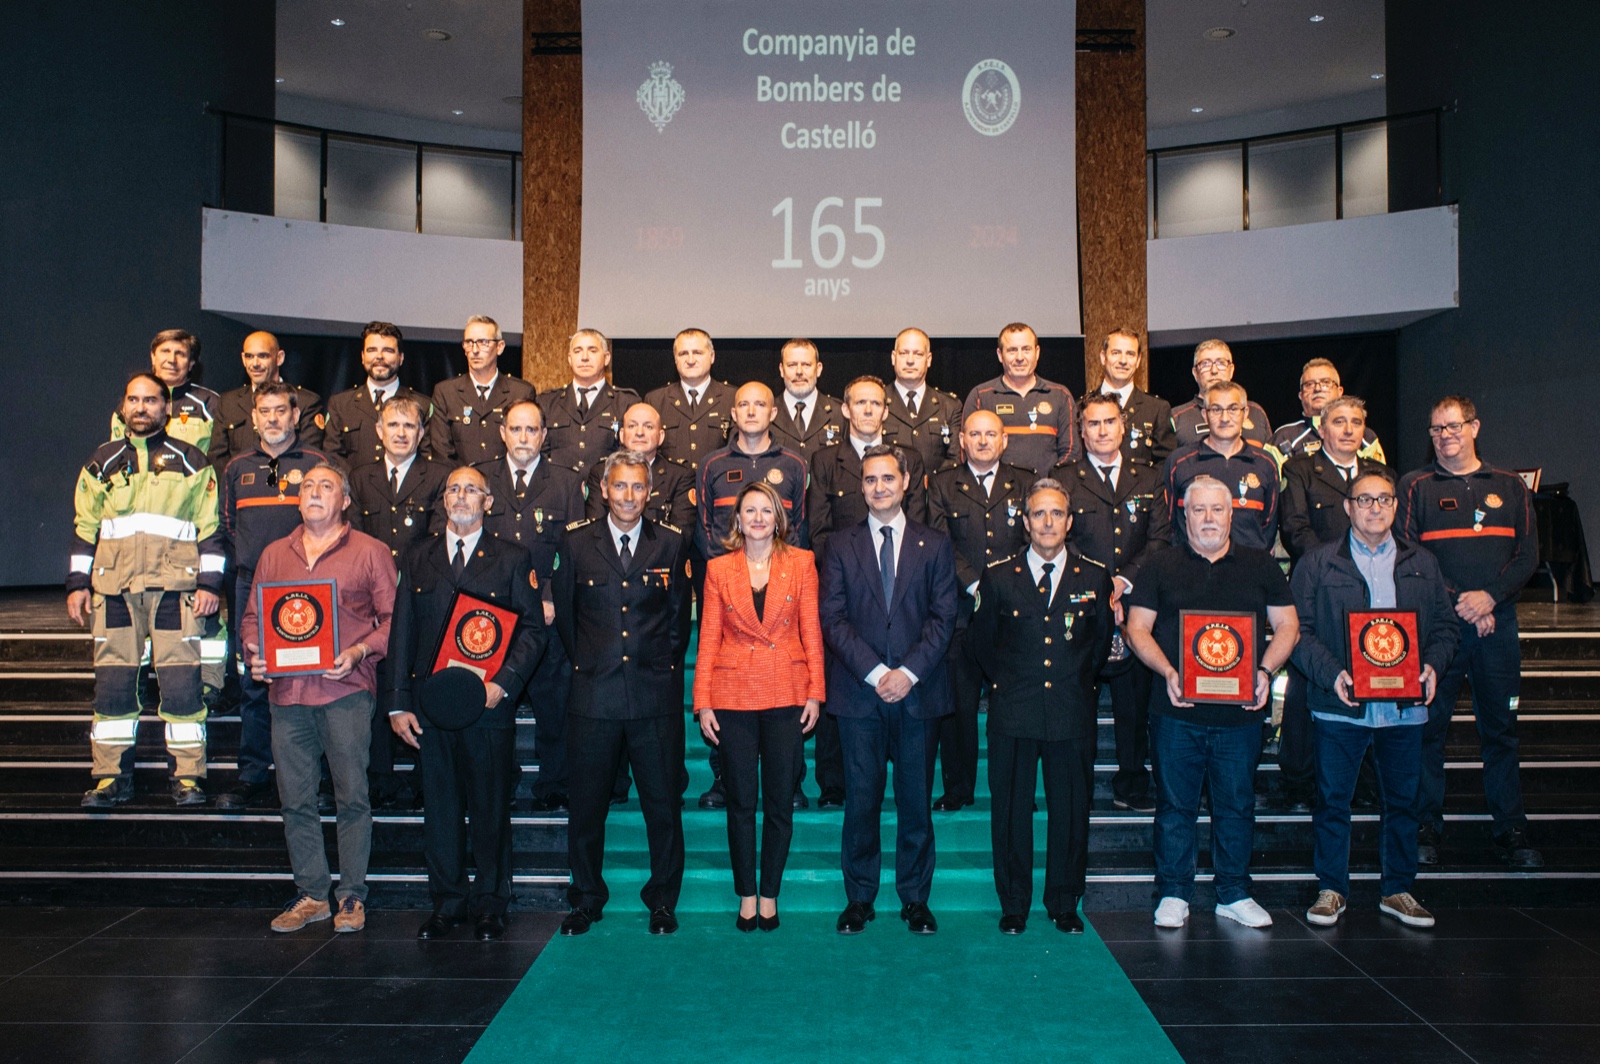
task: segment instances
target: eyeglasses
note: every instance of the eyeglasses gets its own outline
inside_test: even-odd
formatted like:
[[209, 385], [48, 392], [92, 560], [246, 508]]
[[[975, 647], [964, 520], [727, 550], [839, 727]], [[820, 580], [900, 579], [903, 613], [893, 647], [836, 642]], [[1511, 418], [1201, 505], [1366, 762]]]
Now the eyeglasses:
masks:
[[450, 485], [444, 489], [443, 494], [449, 496], [453, 495], [472, 496], [484, 496], [489, 494], [481, 488], [473, 485]]
[[1210, 359], [1193, 363], [1196, 370], [1209, 371], [1217, 371], [1231, 367], [1233, 364], [1231, 360], [1223, 359]]
[[1455, 421], [1438, 425], [1430, 425], [1428, 431], [1430, 436], [1436, 438], [1447, 434], [1453, 436], [1460, 435], [1470, 422]]
[[1248, 408], [1242, 405], [1232, 404], [1224, 406], [1216, 404], [1213, 404], [1208, 407], [1208, 412], [1237, 416], [1245, 413]]
[[1315, 392], [1332, 390], [1340, 387], [1340, 382], [1336, 380], [1317, 379], [1301, 382], [1301, 390]]
[[474, 349], [481, 350], [490, 349], [502, 341], [497, 339], [468, 339], [461, 342], [464, 348], [470, 350]]
[[1379, 495], [1362, 494], [1352, 497], [1357, 507], [1362, 510], [1371, 510], [1375, 505], [1385, 510], [1393, 508], [1396, 504], [1396, 496], [1387, 493]]

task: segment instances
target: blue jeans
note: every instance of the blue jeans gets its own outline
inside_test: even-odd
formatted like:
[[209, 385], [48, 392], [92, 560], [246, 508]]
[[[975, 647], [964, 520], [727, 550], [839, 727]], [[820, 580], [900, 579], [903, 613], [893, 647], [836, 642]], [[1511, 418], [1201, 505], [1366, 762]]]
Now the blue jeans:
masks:
[[1315, 719], [1318, 800], [1314, 812], [1314, 865], [1321, 889], [1332, 890], [1349, 898], [1350, 804], [1367, 746], [1373, 747], [1382, 802], [1380, 850], [1382, 873], [1380, 885], [1382, 897], [1411, 891], [1417, 871], [1417, 824], [1415, 804], [1421, 759], [1423, 724], [1370, 729], [1356, 724]]
[[1253, 780], [1259, 757], [1261, 727], [1259, 721], [1236, 727], [1211, 727], [1192, 724], [1177, 718], [1151, 713], [1150, 725], [1157, 791], [1157, 811], [1154, 823], [1155, 880], [1159, 896], [1192, 901], [1197, 861], [1196, 821], [1203, 782], [1209, 781], [1211, 809], [1211, 853], [1217, 902], [1226, 905], [1250, 897], [1250, 863], [1255, 810]]
[[1515, 603], [1495, 609], [1496, 631], [1480, 639], [1474, 624], [1461, 623], [1461, 641], [1453, 660], [1440, 680], [1422, 736], [1421, 778], [1415, 806], [1418, 822], [1442, 831], [1445, 788], [1444, 747], [1456, 702], [1464, 680], [1471, 679], [1475, 719], [1480, 741], [1485, 795], [1495, 834], [1527, 827], [1519, 773], [1520, 767], [1515, 713], [1511, 702], [1519, 696], [1521, 657]]

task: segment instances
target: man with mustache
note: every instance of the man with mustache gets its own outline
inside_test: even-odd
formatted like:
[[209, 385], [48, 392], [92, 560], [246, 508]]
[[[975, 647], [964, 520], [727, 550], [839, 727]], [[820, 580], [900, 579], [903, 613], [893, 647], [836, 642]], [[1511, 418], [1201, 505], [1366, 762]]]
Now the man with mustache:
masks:
[[[396, 397], [411, 399], [424, 411], [424, 424], [433, 407], [428, 397], [400, 384], [398, 374], [404, 362], [401, 330], [390, 322], [375, 321], [367, 324], [362, 331], [360, 358], [367, 378], [353, 387], [330, 398], [327, 405], [327, 424], [322, 445], [326, 453], [341, 460], [354, 469], [381, 459], [384, 452], [382, 437], [382, 410], [385, 402]], [[429, 441], [424, 436], [418, 441], [423, 454], [429, 453]]]

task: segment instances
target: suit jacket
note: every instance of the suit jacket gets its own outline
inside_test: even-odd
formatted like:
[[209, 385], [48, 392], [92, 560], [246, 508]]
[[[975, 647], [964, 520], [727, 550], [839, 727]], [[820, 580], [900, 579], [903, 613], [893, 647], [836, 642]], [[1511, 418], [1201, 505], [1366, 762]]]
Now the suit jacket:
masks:
[[432, 454], [448, 468], [488, 461], [502, 457], [506, 451], [500, 433], [506, 410], [515, 403], [534, 397], [534, 388], [525, 381], [502, 372], [496, 378], [486, 405], [469, 373], [440, 382], [432, 391], [432, 409], [428, 429]]
[[687, 570], [688, 542], [683, 534], [649, 520], [640, 521], [630, 563], [625, 566], [618, 555], [607, 520], [579, 522], [565, 531], [553, 579], [556, 627], [573, 666], [567, 712], [576, 716], [614, 720], [647, 718], [683, 712], [683, 684], [673, 682], [675, 662], [686, 652], [690, 629], [691, 586]]
[[770, 429], [773, 442], [794, 452], [807, 461], [820, 449], [844, 441], [848, 433], [848, 424], [843, 420], [842, 404], [839, 400], [814, 391], [807, 401], [808, 405], [806, 426], [802, 429], [791, 415], [783, 387], [779, 385], [774, 390], [777, 412]]
[[789, 547], [772, 555], [762, 619], [756, 615], [744, 551], [733, 551], [708, 561], [702, 598], [700, 638], [694, 683], [694, 710], [758, 710], [804, 704], [809, 699], [826, 700], [823, 641], [818, 612], [818, 577], [812, 552]]
[[418, 455], [400, 482], [398, 493], [390, 489], [385, 462], [379, 461], [358, 465], [350, 473], [352, 504], [350, 512], [352, 523], [362, 531], [385, 543], [398, 562], [410, 545], [428, 537], [430, 533], [443, 531], [447, 517], [442, 501], [442, 495], [450, 470], [443, 464]]
[[[810, 548], [821, 555], [829, 537], [838, 531], [864, 521], [868, 510], [862, 488], [862, 460], [853, 443], [847, 437], [843, 442], [815, 451], [810, 458], [810, 472], [806, 506]], [[914, 448], [885, 436], [884, 442], [900, 446], [908, 458], [909, 485], [902, 505], [910, 520], [922, 522], [927, 518], [926, 495], [927, 475], [920, 457]]]
[[692, 415], [681, 381], [650, 391], [643, 400], [658, 411], [666, 436], [658, 451], [659, 455], [682, 463], [691, 470], [697, 470], [702, 458], [726, 445], [732, 425], [732, 409], [736, 389], [726, 383], [708, 379], [701, 388], [698, 406]]
[[896, 383], [892, 381], [887, 384], [886, 419], [884, 425], [884, 437], [894, 437], [901, 445], [915, 448], [922, 460], [929, 477], [947, 465], [959, 461], [961, 456], [959, 437], [962, 424], [962, 401], [954, 395], [924, 384], [917, 414], [913, 416], [906, 404]]
[[485, 531], [497, 538], [520, 545], [529, 552], [540, 588], [548, 587], [563, 532], [567, 525], [582, 519], [584, 511], [582, 482], [574, 472], [554, 465], [547, 459], [541, 459], [533, 471], [522, 494], [515, 492], [515, 479], [504, 457], [477, 465], [488, 481], [492, 503], [484, 518]]
[[439, 648], [448, 635], [446, 631], [457, 591], [516, 612], [518, 618], [503, 665], [495, 675], [485, 678], [503, 687], [507, 695], [472, 726], [479, 728], [513, 728], [517, 699], [541, 657], [547, 637], [541, 601], [530, 577], [530, 565], [526, 552], [484, 533], [458, 579], [452, 569], [447, 535], [439, 533], [411, 546], [404, 554], [400, 568], [389, 655], [393, 663], [389, 671], [392, 697], [389, 712], [415, 710], [417, 689], [431, 672]]
[[989, 695], [988, 728], [993, 735], [1045, 741], [1092, 738], [1097, 730], [1098, 675], [1106, 663], [1115, 626], [1112, 618], [1110, 577], [1104, 566], [1069, 549], [1055, 558], [1061, 574], [1053, 596], [1047, 601], [1035, 582], [1025, 552], [987, 568], [979, 587], [979, 606], [973, 617], [968, 644], [993, 685]]
[[572, 470], [578, 474], [581, 482], [592, 466], [618, 448], [618, 434], [626, 409], [641, 400], [633, 389], [618, 388], [603, 379], [586, 412], [580, 412], [571, 382], [540, 394], [539, 401], [545, 413], [545, 423], [548, 429], [544, 450], [545, 456], [555, 464]]
[[938, 472], [930, 480], [927, 499], [928, 525], [951, 536], [955, 554], [954, 561], [960, 590], [958, 627], [965, 627], [975, 603], [968, 590], [978, 583], [985, 567], [1024, 550], [1027, 542], [1024, 514], [1027, 489], [1036, 478], [1032, 472], [1000, 462], [996, 467], [987, 496], [965, 462]]
[[1172, 411], [1169, 403], [1134, 386], [1123, 408], [1125, 431], [1123, 453], [1127, 457], [1146, 464], [1160, 466], [1177, 445], [1177, 435], [1172, 422]]
[[[651, 467], [651, 491], [644, 515], [648, 519], [668, 524], [691, 535], [697, 518], [694, 473], [688, 466], [664, 457], [659, 450]], [[589, 520], [605, 516], [607, 509], [601, 490], [603, 463], [596, 463], [590, 468], [584, 490], [586, 496], [584, 514]]]
[[[220, 395], [217, 418], [211, 434], [207, 456], [220, 474], [234, 458], [253, 451], [260, 442], [251, 418], [254, 404], [254, 387], [247, 383]], [[320, 450], [327, 419], [320, 396], [304, 388], [295, 387], [298, 415], [296, 431], [301, 445]]]
[[1073, 525], [1069, 533], [1072, 548], [1105, 567], [1112, 576], [1122, 575], [1134, 583], [1138, 568], [1154, 553], [1171, 544], [1170, 513], [1160, 470], [1128, 459], [1124, 453], [1115, 488], [1108, 485], [1086, 455], [1068, 467], [1059, 467], [1055, 474], [1070, 490]]
[[[356, 386], [330, 397], [327, 404], [327, 421], [323, 441], [323, 450], [329, 455], [340, 459], [353, 468], [374, 461], [381, 461], [384, 451], [379, 435], [379, 406], [373, 403], [368, 381], [364, 380]], [[402, 385], [394, 393], [394, 398], [409, 398], [417, 402], [422, 412], [421, 434], [419, 449], [424, 456], [431, 454], [432, 447], [429, 431], [432, 404], [429, 397]]]
[[[1317, 546], [1344, 536], [1350, 530], [1350, 521], [1343, 505], [1348, 485], [1334, 463], [1319, 451], [1290, 458], [1284, 465], [1279, 524], [1283, 544], [1293, 563]], [[1393, 472], [1378, 461], [1357, 457], [1358, 476], [1371, 471]]]
[[918, 677], [903, 703], [911, 717], [930, 720], [953, 712], [946, 657], [957, 613], [957, 591], [953, 549], [949, 537], [923, 524], [908, 519], [896, 567], [895, 591], [887, 608], [883, 599], [877, 545], [866, 521], [838, 532], [822, 558], [819, 613], [825, 641], [832, 654], [828, 663], [828, 712], [840, 717], [862, 717], [874, 713], [879, 702], [875, 689], [864, 680], [879, 664], [908, 669]]

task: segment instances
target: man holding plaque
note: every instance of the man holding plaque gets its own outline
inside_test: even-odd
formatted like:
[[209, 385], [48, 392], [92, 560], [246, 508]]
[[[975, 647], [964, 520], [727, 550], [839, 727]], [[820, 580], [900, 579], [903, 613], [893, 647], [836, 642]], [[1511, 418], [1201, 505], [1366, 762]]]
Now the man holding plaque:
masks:
[[[393, 628], [392, 705], [389, 723], [402, 740], [419, 751], [427, 801], [424, 823], [425, 853], [433, 912], [417, 933], [422, 940], [441, 938], [470, 916], [480, 942], [502, 939], [512, 888], [511, 794], [515, 781], [515, 704], [540, 657], [546, 635], [541, 601], [528, 550], [484, 533], [484, 514], [490, 502], [487, 479], [477, 468], [461, 467], [450, 473], [443, 496], [449, 520], [445, 532], [409, 548], [401, 565]], [[469, 833], [477, 872], [469, 888], [465, 862]]]
[[1271, 926], [1271, 916], [1249, 896], [1249, 867], [1254, 825], [1253, 779], [1260, 750], [1261, 712], [1269, 701], [1271, 675], [1288, 660], [1299, 631], [1288, 583], [1270, 553], [1237, 545], [1230, 536], [1234, 511], [1231, 486], [1204, 475], [1188, 483], [1181, 512], [1187, 534], [1184, 544], [1156, 553], [1141, 567], [1134, 588], [1124, 596], [1127, 640], [1135, 653], [1162, 681], [1152, 690], [1150, 726], [1157, 781], [1157, 809], [1154, 828], [1156, 883], [1161, 899], [1153, 918], [1158, 927], [1181, 927], [1187, 922], [1197, 862], [1195, 828], [1203, 782], [1210, 781], [1211, 849], [1218, 916], [1253, 927]]
[[1299, 560], [1291, 584], [1302, 631], [1293, 662], [1309, 680], [1308, 702], [1317, 733], [1315, 760], [1319, 797], [1313, 816], [1319, 895], [1305, 916], [1311, 924], [1335, 925], [1349, 898], [1350, 810], [1358, 771], [1369, 746], [1374, 752], [1382, 798], [1380, 911], [1412, 926], [1433, 927], [1434, 919], [1410, 894], [1417, 868], [1416, 793], [1421, 761], [1422, 733], [1440, 675], [1446, 670], [1460, 638], [1454, 612], [1438, 563], [1429, 552], [1392, 535], [1396, 503], [1394, 475], [1382, 468], [1359, 474], [1350, 485], [1344, 508], [1352, 527], [1347, 535], [1313, 549]]

